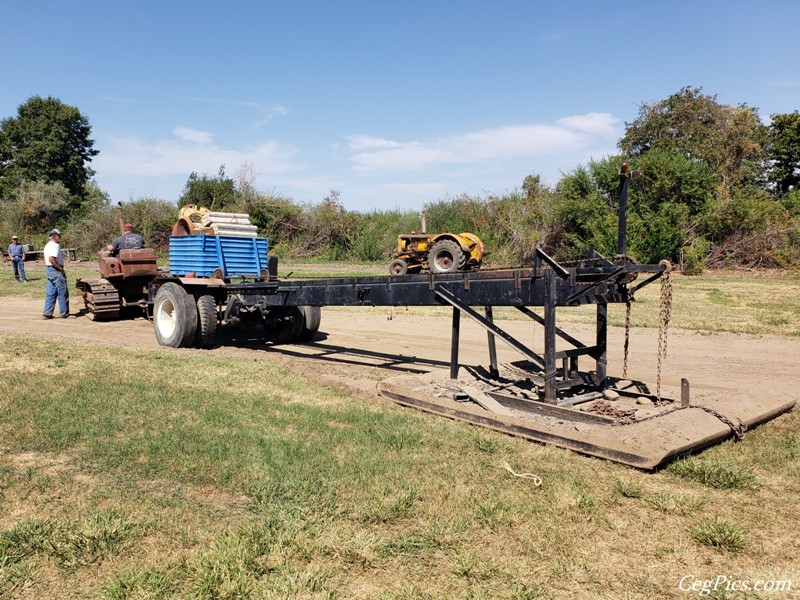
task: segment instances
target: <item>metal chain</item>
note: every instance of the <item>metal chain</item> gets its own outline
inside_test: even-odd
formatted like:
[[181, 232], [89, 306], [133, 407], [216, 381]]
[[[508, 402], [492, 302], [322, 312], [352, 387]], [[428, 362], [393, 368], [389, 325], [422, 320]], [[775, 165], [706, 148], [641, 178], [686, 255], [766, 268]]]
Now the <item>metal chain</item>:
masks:
[[626, 415], [617, 421], [611, 424], [611, 426], [623, 426], [642, 423], [648, 421], [658, 419], [675, 412], [688, 409], [699, 409], [711, 414], [731, 429], [737, 440], [742, 440], [748, 427], [745, 422], [739, 421], [738, 425], [734, 424], [732, 420], [714, 409], [701, 405], [691, 404], [684, 406], [674, 406], [664, 411], [650, 416], [637, 419], [631, 414]]
[[659, 324], [658, 346], [657, 371], [656, 396], [661, 399], [661, 376], [662, 362], [666, 359], [667, 351], [667, 338], [668, 328], [671, 318], [672, 292], [672, 285], [671, 281], [670, 268], [666, 268], [661, 277], [660, 313]]
[[736, 425], [728, 418], [717, 411], [711, 408], [703, 406], [691, 405], [694, 408], [699, 408], [714, 416], [731, 428], [737, 440], [742, 440], [746, 431], [747, 431], [748, 427], [746, 423], [741, 421]]
[[623, 373], [622, 375], [623, 379], [627, 378], [628, 356], [629, 347], [630, 329], [631, 307], [633, 296], [632, 291], [628, 290], [628, 296], [626, 301], [626, 305], [624, 337], [624, 348], [623, 369]]

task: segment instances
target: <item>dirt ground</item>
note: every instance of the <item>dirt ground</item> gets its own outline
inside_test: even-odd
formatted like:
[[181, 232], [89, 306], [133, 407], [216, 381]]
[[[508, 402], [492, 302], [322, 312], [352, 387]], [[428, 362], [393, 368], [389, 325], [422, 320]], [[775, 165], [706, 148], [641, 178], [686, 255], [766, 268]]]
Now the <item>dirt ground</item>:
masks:
[[[216, 349], [202, 350], [160, 348], [150, 323], [144, 318], [105, 323], [92, 321], [82, 314], [82, 302], [73, 295], [70, 319], [41, 319], [42, 300], [12, 297], [5, 298], [0, 316], [0, 333], [171, 352], [208, 352], [212, 354], [278, 362], [309, 378], [373, 401], [383, 401], [375, 389], [379, 382], [404, 376], [447, 378], [449, 371], [451, 323], [448, 317], [421, 316], [400, 308], [323, 308], [320, 330], [311, 344], [276, 346], [263, 343], [260, 326], [248, 332], [219, 328]], [[692, 401], [706, 397], [769, 407], [799, 399], [797, 368], [800, 361], [800, 339], [691, 331], [671, 329], [668, 338], [668, 354], [661, 373], [662, 394], [679, 398], [681, 377], [690, 382]], [[645, 382], [656, 389], [658, 332], [654, 329], [636, 328], [632, 329], [627, 377]], [[487, 333], [468, 319], [461, 318], [459, 363], [463, 365], [488, 366]], [[497, 322], [512, 335], [542, 353], [542, 327], [525, 321]], [[608, 375], [622, 376], [623, 330], [609, 327]], [[585, 325], [564, 325], [565, 330], [586, 343], [592, 343], [594, 329]], [[497, 342], [498, 362], [502, 365], [523, 358], [508, 346]], [[591, 370], [594, 365], [588, 361], [580, 369]]]

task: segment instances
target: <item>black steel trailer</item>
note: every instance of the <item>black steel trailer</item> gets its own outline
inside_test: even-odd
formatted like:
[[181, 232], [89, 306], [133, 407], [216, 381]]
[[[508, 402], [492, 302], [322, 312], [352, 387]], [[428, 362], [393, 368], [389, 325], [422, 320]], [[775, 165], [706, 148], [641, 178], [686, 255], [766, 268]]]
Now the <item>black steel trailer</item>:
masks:
[[[607, 361], [607, 304], [628, 302], [637, 290], [662, 276], [669, 268], [669, 263], [642, 265], [626, 259], [615, 263], [597, 254], [573, 266], [563, 266], [537, 249], [533, 268], [441, 274], [360, 277], [317, 280], [257, 280], [234, 283], [211, 279], [158, 277], [151, 286], [155, 330], [160, 344], [175, 347], [212, 345], [217, 322], [235, 325], [262, 323], [272, 342], [283, 343], [310, 340], [319, 326], [321, 306], [452, 306], [451, 377], [456, 378], [459, 366], [458, 360], [460, 320], [464, 314], [488, 331], [489, 372], [497, 375], [496, 339], [518, 351], [539, 372], [544, 388], [544, 401], [551, 404], [568, 403], [568, 398], [559, 396], [559, 391], [589, 384], [600, 390], [606, 385]], [[544, 327], [544, 354], [540, 355], [502, 329], [493, 320], [494, 307], [513, 307]], [[587, 304], [596, 305], [596, 334], [594, 344], [586, 345], [556, 326], [556, 309]], [[595, 362], [590, 376], [578, 368], [581, 355]], [[556, 350], [557, 339], [567, 343], [571, 348]]]

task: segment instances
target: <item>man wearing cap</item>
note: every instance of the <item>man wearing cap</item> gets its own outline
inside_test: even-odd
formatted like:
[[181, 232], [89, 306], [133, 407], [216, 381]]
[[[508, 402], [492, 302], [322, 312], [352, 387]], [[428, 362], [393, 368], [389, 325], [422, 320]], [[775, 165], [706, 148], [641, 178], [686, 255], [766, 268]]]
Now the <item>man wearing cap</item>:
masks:
[[132, 224], [127, 223], [123, 225], [123, 234], [114, 240], [113, 244], [109, 245], [108, 249], [110, 256], [118, 256], [120, 250], [125, 249], [139, 249], [144, 247], [144, 238], [138, 234], [134, 233]]
[[50, 240], [45, 246], [43, 252], [46, 266], [46, 298], [43, 313], [43, 319], [52, 319], [57, 298], [61, 317], [66, 319], [69, 315], [69, 295], [63, 257], [60, 245], [61, 234], [59, 230], [53, 229], [48, 233]]
[[11, 243], [8, 247], [8, 252], [13, 268], [15, 278], [17, 282], [21, 281], [27, 283], [27, 279], [24, 266], [25, 252], [25, 247], [18, 242], [18, 236], [14, 235]]

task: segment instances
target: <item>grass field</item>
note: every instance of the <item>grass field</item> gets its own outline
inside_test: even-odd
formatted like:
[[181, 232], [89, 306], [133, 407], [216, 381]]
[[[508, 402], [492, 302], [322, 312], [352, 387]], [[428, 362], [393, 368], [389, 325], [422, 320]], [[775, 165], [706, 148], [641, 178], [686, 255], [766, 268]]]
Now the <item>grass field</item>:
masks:
[[[800, 519], [796, 506], [800, 491], [800, 415], [796, 410], [748, 433], [743, 442], [727, 442], [651, 474], [409, 410], [384, 401], [367, 402], [309, 382], [269, 361], [243, 361], [200, 352], [116, 350], [64, 341], [1, 336], [0, 353], [0, 598], [341, 598], [414, 599], [453, 598], [701, 598], [703, 581], [722, 576], [741, 581], [791, 581], [792, 590], [769, 593], [716, 590], [710, 598], [793, 598], [800, 589]], [[741, 280], [729, 277], [675, 278], [673, 326], [782, 335], [793, 341], [800, 332], [800, 278], [785, 274]], [[41, 271], [28, 286], [13, 284], [5, 268], [0, 273], [0, 294], [44, 295]], [[641, 304], [658, 303], [658, 284], [642, 290]], [[649, 326], [643, 314], [634, 313], [634, 324]], [[534, 473], [542, 486], [514, 473]], [[70, 281], [81, 272], [70, 268]]]

